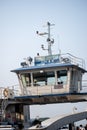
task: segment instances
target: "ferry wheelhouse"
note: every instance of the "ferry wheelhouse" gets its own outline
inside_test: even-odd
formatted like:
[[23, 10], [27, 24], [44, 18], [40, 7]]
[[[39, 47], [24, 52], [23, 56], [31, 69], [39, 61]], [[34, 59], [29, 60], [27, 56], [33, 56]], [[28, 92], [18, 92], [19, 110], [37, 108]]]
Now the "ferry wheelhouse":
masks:
[[[46, 56], [39, 56], [39, 53], [34, 59], [34, 63], [33, 67], [31, 64], [32, 62], [32, 58], [30, 57], [27, 58], [27, 62], [23, 62], [21, 63], [22, 67], [14, 70], [11, 71], [14, 72], [17, 74], [20, 85], [22, 95], [39, 95], [50, 94], [67, 93], [79, 93], [82, 89], [82, 77], [85, 72], [86, 72], [85, 68], [85, 64], [84, 60], [76, 57], [68, 53], [66, 54], [57, 54], [53, 55], [52, 53], [51, 46], [52, 45], [54, 41], [50, 36], [50, 26], [54, 25], [49, 23], [47, 23], [48, 27], [48, 33], [39, 33], [37, 30], [37, 34], [42, 35], [48, 35], [47, 41], [48, 43], [48, 55]], [[42, 49], [45, 50], [44, 45], [42, 45]]]

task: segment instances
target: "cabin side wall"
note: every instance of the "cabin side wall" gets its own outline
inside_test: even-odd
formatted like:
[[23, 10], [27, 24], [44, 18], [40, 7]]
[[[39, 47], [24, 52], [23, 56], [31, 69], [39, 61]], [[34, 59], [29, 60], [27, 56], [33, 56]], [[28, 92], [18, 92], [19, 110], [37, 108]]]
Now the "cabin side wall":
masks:
[[80, 91], [82, 88], [82, 72], [80, 70], [74, 69], [71, 71], [71, 75], [70, 86], [70, 91], [71, 93], [76, 92], [80, 92]]
[[67, 84], [66, 89], [68, 94], [70, 92], [70, 88], [71, 82], [70, 83], [71, 79], [71, 68], [68, 68], [67, 73]]

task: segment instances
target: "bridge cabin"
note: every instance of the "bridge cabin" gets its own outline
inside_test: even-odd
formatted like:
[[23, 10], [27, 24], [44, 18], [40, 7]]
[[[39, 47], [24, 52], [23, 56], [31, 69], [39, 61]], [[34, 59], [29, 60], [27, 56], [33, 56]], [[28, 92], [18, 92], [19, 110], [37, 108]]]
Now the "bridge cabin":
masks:
[[21, 63], [22, 66], [23, 67], [15, 70], [12, 70], [12, 72], [14, 72], [17, 74], [20, 85], [21, 90], [21, 94], [24, 95], [37, 95], [52, 94], [69, 93], [79, 93], [82, 89], [82, 77], [85, 72], [86, 72], [85, 67], [84, 60], [71, 55], [72, 54], [57, 54], [57, 55], [39, 56], [35, 57], [34, 60], [34, 65], [32, 66], [28, 64], [25, 62]]

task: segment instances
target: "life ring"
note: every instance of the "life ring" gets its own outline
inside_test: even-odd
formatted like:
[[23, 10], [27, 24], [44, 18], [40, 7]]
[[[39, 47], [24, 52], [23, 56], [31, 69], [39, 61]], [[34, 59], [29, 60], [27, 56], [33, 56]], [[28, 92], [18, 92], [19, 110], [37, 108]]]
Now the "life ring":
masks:
[[9, 91], [7, 88], [5, 89], [4, 89], [3, 93], [5, 97], [8, 97]]

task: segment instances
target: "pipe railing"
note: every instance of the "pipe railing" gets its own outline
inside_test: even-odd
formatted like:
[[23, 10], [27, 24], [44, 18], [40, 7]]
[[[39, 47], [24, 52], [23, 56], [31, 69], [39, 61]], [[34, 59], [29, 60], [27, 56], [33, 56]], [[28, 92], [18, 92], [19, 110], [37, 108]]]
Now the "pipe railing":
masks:
[[78, 57], [71, 55], [73, 54], [67, 53], [65, 54], [61, 54], [60, 57], [61, 61], [73, 63], [72, 64], [78, 65], [78, 66], [83, 68], [84, 70], [85, 68], [85, 62], [82, 58], [78, 58]]
[[[44, 87], [48, 92], [49, 90], [50, 94], [56, 93], [60, 90], [61, 92], [62, 87], [61, 86], [58, 88], [59, 87], [52, 84], [49, 85], [45, 86], [44, 85], [42, 86], [35, 86], [31, 87], [33, 86], [29, 87], [31, 86], [28, 87], [29, 89], [26, 88], [26, 89], [28, 93], [28, 95], [32, 95], [33, 90], [35, 93], [36, 94], [40, 94], [38, 93], [42, 90], [41, 89], [43, 90]], [[14, 96], [20, 96], [24, 94], [21, 93], [20, 86], [18, 85], [15, 85], [8, 87], [13, 90], [14, 94]], [[87, 92], [87, 80], [83, 80], [82, 83], [82, 88], [81, 92]], [[1, 87], [0, 90], [0, 99], [4, 99], [5, 98], [3, 92], [5, 88], [3, 87]], [[66, 84], [64, 85], [62, 86], [64, 87], [68, 87], [66, 86], [68, 84]], [[26, 95], [27, 95], [27, 94], [26, 93]]]

